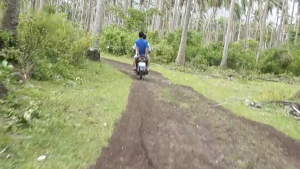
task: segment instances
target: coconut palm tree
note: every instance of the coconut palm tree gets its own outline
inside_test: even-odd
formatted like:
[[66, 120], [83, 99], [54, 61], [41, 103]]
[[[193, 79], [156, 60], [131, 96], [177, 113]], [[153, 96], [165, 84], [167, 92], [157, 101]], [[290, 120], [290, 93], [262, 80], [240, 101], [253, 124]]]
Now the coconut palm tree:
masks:
[[260, 55], [263, 49], [264, 44], [265, 30], [266, 22], [268, 14], [269, 2], [269, 0], [267, 0], [265, 4], [264, 11], [263, 9], [263, 14], [260, 27], [260, 39], [258, 49], [256, 60], [256, 62], [258, 62], [260, 58]]
[[281, 46], [284, 38], [284, 29], [286, 21], [287, 16], [288, 4], [288, 0], [282, 0], [282, 13], [280, 23], [278, 30], [277, 45], [277, 46]]
[[292, 28], [293, 17], [294, 15], [294, 10], [296, 2], [296, 0], [293, 0], [292, 11], [292, 12], [289, 25], [288, 36], [288, 42], [290, 40], [290, 36]]
[[298, 8], [297, 6], [298, 9], [297, 18], [296, 33], [294, 43], [297, 43], [299, 31], [300, 19], [300, 1], [298, 0]]
[[[190, 16], [190, 12], [186, 12], [185, 17], [185, 19], [184, 24], [182, 32], [181, 40], [178, 53], [177, 57], [175, 61], [177, 64], [182, 65], [185, 63], [185, 54], [187, 42], [188, 24], [189, 26]], [[191, 1], [193, 0], [187, 0], [187, 4], [186, 11], [192, 11], [191, 10]]]
[[248, 42], [249, 32], [249, 28], [250, 20], [253, 9], [253, 0], [248, 0], [250, 1], [243, 0], [242, 2], [244, 5], [247, 1], [247, 13], [245, 27], [245, 49], [249, 48], [248, 47]]
[[10, 0], [7, 2], [6, 13], [5, 11], [4, 16], [2, 22], [2, 30], [10, 32], [13, 36], [16, 36], [17, 32], [17, 30], [19, 22], [19, 15], [20, 1], [18, 0]]
[[97, 5], [96, 9], [97, 9], [96, 13], [95, 22], [93, 29], [93, 35], [95, 36], [95, 40], [92, 45], [88, 52], [89, 56], [92, 60], [99, 60], [100, 58], [100, 50], [99, 48], [100, 34], [102, 27], [102, 25], [104, 17], [104, 0], [97, 0]]
[[227, 67], [228, 48], [229, 47], [230, 39], [230, 35], [232, 32], [233, 19], [234, 15], [235, 0], [231, 0], [230, 9], [229, 13], [230, 15], [229, 19], [226, 33], [225, 37], [224, 48], [223, 52], [222, 59], [220, 66], [220, 67], [225, 68]]

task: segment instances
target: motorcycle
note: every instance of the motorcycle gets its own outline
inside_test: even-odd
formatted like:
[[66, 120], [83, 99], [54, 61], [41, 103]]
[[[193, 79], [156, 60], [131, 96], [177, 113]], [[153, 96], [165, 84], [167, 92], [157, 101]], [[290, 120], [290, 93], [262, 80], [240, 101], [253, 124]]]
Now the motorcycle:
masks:
[[146, 69], [147, 65], [147, 60], [145, 56], [142, 56], [138, 58], [137, 61], [137, 66], [136, 73], [139, 77], [140, 80], [142, 80], [143, 76], [147, 75], [148, 74], [148, 70]]
[[[138, 75], [140, 80], [142, 80], [143, 76], [148, 75], [149, 70], [148, 72], [147, 67], [147, 60], [145, 56], [140, 56], [136, 61], [136, 69], [135, 73]], [[132, 49], [133, 51], [134, 54], [136, 52], [136, 48], [134, 45]], [[151, 52], [150, 50], [149, 53]]]

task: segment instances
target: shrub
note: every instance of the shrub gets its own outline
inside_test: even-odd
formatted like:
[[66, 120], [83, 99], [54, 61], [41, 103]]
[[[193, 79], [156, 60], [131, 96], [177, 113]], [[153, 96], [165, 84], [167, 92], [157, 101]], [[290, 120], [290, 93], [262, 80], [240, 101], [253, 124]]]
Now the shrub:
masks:
[[255, 68], [256, 63], [255, 62], [256, 51], [253, 50], [253, 49], [255, 45], [253, 41], [252, 44], [250, 40], [249, 45], [249, 50], [247, 51], [245, 50], [243, 42], [236, 42], [231, 44], [229, 48], [228, 59], [227, 63], [229, 64], [227, 66], [232, 69], [240, 71], [241, 70], [254, 70]]
[[[229, 44], [227, 67], [243, 74], [258, 72], [276, 74], [291, 73], [298, 76], [300, 75], [300, 65], [300, 55], [299, 44], [293, 45], [289, 44], [289, 50], [285, 49], [286, 47], [279, 49], [275, 48], [271, 49], [266, 49], [262, 54], [259, 64], [256, 63], [256, 56], [259, 43], [253, 39], [248, 39], [248, 50], [245, 49], [245, 41], [243, 40]], [[223, 42], [215, 42], [208, 45], [202, 44], [202, 34], [199, 33], [193, 30], [189, 30], [188, 35], [186, 51], [186, 66], [191, 68], [206, 69], [206, 66], [219, 66], [222, 58], [223, 49], [224, 47]], [[180, 44], [182, 29], [168, 32], [164, 35], [159, 36], [159, 31], [147, 32], [147, 38], [152, 48], [151, 57], [153, 62], [169, 64], [175, 61]], [[101, 47], [103, 51], [116, 55], [127, 55], [132, 57], [132, 46], [137, 37], [138, 32], [133, 32], [118, 26], [111, 26], [104, 29], [101, 35]]]
[[31, 77], [39, 80], [50, 80], [61, 77], [72, 78], [72, 69], [81, 67], [84, 63], [86, 57], [85, 53], [91, 44], [92, 40], [90, 35], [86, 36], [84, 30], [73, 25], [71, 21], [67, 20], [66, 15], [58, 13], [54, 14], [53, 9], [49, 7], [46, 12], [40, 13], [31, 12], [20, 15], [20, 21], [18, 29], [17, 45], [11, 45], [11, 35], [5, 32], [0, 32], [0, 80], [2, 84], [10, 90], [9, 94], [4, 98], [0, 99], [0, 113], [7, 118], [10, 124], [7, 129], [11, 130], [17, 125], [29, 125], [32, 119], [39, 117], [39, 101], [28, 95], [28, 91], [33, 92], [24, 85], [24, 86], [15, 85], [17, 81], [13, 81], [11, 77], [18, 78], [21, 76], [22, 79], [28, 75], [31, 75]]
[[84, 37], [84, 31], [73, 26], [71, 22], [67, 20], [66, 15], [64, 14], [35, 13], [31, 12], [20, 16], [19, 33], [19, 46], [21, 53], [16, 59], [21, 66], [24, 73], [32, 75], [33, 78], [41, 80], [48, 80], [60, 76], [65, 77], [69, 77], [72, 67], [80, 66], [83, 62], [85, 58], [85, 53], [90, 45], [91, 41], [90, 36]]
[[132, 47], [138, 34], [138, 33], [135, 34], [127, 31], [118, 27], [119, 26], [112, 26], [107, 28], [106, 28], [101, 32], [100, 41], [101, 42], [100, 44], [101, 50], [118, 56], [130, 54], [132, 55]]
[[158, 63], [169, 63], [173, 61], [174, 61], [176, 56], [173, 53], [174, 49], [170, 44], [169, 46], [168, 41], [163, 39], [157, 44], [156, 44], [153, 46], [154, 48], [153, 52], [151, 52], [151, 60]]
[[128, 30], [141, 31], [139, 30], [145, 31], [146, 29], [146, 12], [141, 11], [137, 9], [131, 8], [129, 10], [128, 8], [128, 13], [129, 17], [127, 17], [126, 22], [126, 26]]
[[289, 53], [286, 49], [283, 49], [274, 48], [266, 50], [262, 55], [262, 58], [260, 62], [260, 69], [262, 73], [267, 73], [282, 74], [286, 72], [288, 67], [289, 67], [293, 60], [292, 56]]
[[2, 20], [5, 9], [5, 2], [1, 1], [0, 4], [0, 28], [1, 26]]

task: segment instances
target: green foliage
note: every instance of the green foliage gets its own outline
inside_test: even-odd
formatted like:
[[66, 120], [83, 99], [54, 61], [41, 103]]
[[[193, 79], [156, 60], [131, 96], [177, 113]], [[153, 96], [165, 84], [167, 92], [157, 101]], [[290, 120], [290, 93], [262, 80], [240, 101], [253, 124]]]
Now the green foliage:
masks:
[[[253, 39], [248, 39], [248, 50], [245, 49], [245, 42], [244, 40], [230, 44], [228, 54], [228, 59], [227, 64], [228, 68], [232, 69], [241, 74], [250, 74], [254, 72], [277, 74], [292, 74], [298, 76], [300, 75], [300, 52], [299, 48], [300, 44], [293, 45], [289, 44], [281, 49], [274, 48], [265, 50], [261, 55], [261, 59], [257, 65], [256, 60], [256, 56], [259, 43]], [[208, 66], [219, 66], [222, 58], [223, 49], [224, 47], [222, 42], [217, 42], [206, 45], [202, 43], [202, 34], [192, 30], [189, 30], [188, 35], [186, 51], [186, 66], [190, 67], [194, 72], [194, 67], [206, 71]], [[181, 29], [168, 32], [160, 37], [158, 31], [151, 32], [147, 32], [147, 38], [152, 48], [150, 55], [152, 61], [158, 63], [169, 64], [175, 61], [179, 47], [181, 38]], [[104, 29], [101, 35], [101, 47], [103, 51], [119, 56], [126, 55], [130, 57], [134, 55], [131, 49], [138, 34], [138, 32], [133, 32], [123, 28], [115, 26], [111, 26]]]
[[137, 38], [138, 33], [137, 32], [134, 37], [134, 33], [131, 33], [116, 26], [112, 26], [108, 28], [103, 30], [101, 33], [100, 42], [101, 42], [100, 46], [102, 50], [103, 51], [114, 54], [115, 55], [121, 55], [132, 54], [132, 47], [134, 44], [136, 38], [137, 40]]
[[249, 44], [249, 49], [246, 51], [244, 47], [245, 43], [244, 41], [236, 42], [231, 44], [229, 48], [228, 61], [227, 60], [228, 66], [229, 68], [240, 71], [241, 70], [254, 70], [255, 68], [256, 63], [255, 62], [255, 57], [256, 51], [258, 44], [256, 41], [251, 40], [247, 43]]
[[128, 11], [129, 16], [126, 20], [126, 26], [128, 30], [141, 31], [139, 30], [144, 31], [145, 31], [147, 26], [146, 23], [146, 13], [142, 11], [136, 9], [130, 8]]
[[281, 74], [286, 72], [287, 70], [287, 69], [292, 62], [293, 60], [293, 58], [286, 49], [280, 49], [274, 48], [265, 51], [262, 56], [262, 58], [260, 62], [260, 69], [262, 72], [263, 73], [268, 73]]
[[67, 20], [66, 16], [63, 14], [35, 13], [30, 13], [22, 15], [21, 14], [19, 28], [19, 45], [20, 51], [24, 54], [20, 54], [16, 59], [21, 65], [23, 70], [27, 71], [23, 73], [30, 73], [34, 79], [45, 80], [52, 79], [59, 76], [69, 77], [72, 67], [81, 65], [86, 57], [85, 53], [90, 45], [92, 39], [88, 36], [84, 38], [84, 31], [73, 26], [71, 22]]
[[152, 8], [149, 10], [145, 11], [141, 11], [137, 9], [133, 8], [129, 8], [128, 11], [128, 17], [125, 18], [125, 25], [127, 29], [127, 30], [136, 31], [144, 31], [144, 33], [147, 29], [147, 24], [148, 26], [147, 20], [153, 17], [153, 15], [158, 13], [158, 11], [156, 8]]
[[[87, 62], [85, 68], [73, 70], [76, 80], [64, 79], [58, 82], [48, 81], [42, 81], [31, 80], [30, 85], [23, 85], [22, 88], [15, 88], [9, 95], [5, 103], [10, 105], [18, 110], [13, 109], [5, 110], [5, 116], [16, 117], [2, 122], [2, 111], [0, 110], [0, 152], [8, 145], [7, 151], [1, 153], [0, 158], [0, 168], [6, 169], [15, 168], [29, 169], [34, 168], [85, 168], [89, 162], [93, 162], [99, 155], [99, 152], [93, 150], [100, 150], [107, 145], [116, 123], [120, 117], [122, 111], [126, 105], [131, 83], [131, 79], [108, 65], [95, 62]], [[39, 156], [44, 154], [47, 156], [47, 160], [40, 163], [35, 161]], [[30, 125], [30, 127], [24, 128], [18, 128], [19, 125]], [[92, 128], [94, 132], [90, 132]], [[2, 102], [0, 108], [2, 109]]]
[[9, 129], [13, 129], [15, 126], [27, 124], [28, 126], [33, 118], [38, 117], [38, 103], [37, 99], [32, 99], [28, 97], [28, 93], [18, 93], [19, 89], [21, 89], [25, 86], [19, 86], [17, 82], [21, 76], [22, 80], [30, 76], [35, 79], [40, 80], [55, 80], [59, 78], [65, 78], [74, 79], [73, 72], [76, 68], [82, 68], [86, 59], [85, 53], [90, 45], [92, 40], [90, 35], [86, 36], [84, 31], [76, 27], [68, 20], [64, 14], [53, 14], [53, 9], [48, 6], [45, 7], [50, 9], [42, 13], [31, 12], [20, 15], [20, 21], [18, 29], [17, 45], [11, 45], [12, 36], [6, 32], [0, 32], [0, 81], [11, 90], [7, 98], [0, 100], [0, 104], [6, 106], [1, 106], [0, 111], [0, 115], [4, 115], [10, 122]]
[[[296, 37], [296, 31], [295, 30], [291, 30], [290, 35], [289, 41], [292, 42], [294, 42]], [[298, 33], [298, 37], [297, 41], [299, 41], [300, 36], [300, 32]]]
[[5, 2], [1, 1], [0, 4], [0, 28], [1, 26], [2, 20], [5, 10], [5, 4], [6, 6]]
[[155, 62], [160, 63], [169, 63], [175, 60], [173, 47], [171, 46], [167, 40], [161, 40], [158, 44], [152, 45], [153, 47], [153, 49], [150, 55], [152, 60]]
[[[123, 27], [114, 26], [106, 27], [101, 35], [101, 47], [103, 51], [119, 56], [126, 55], [130, 57], [134, 54], [131, 48], [134, 43], [134, 40], [138, 38], [137, 33], [139, 31], [145, 31], [147, 34], [147, 38], [152, 48], [150, 56], [152, 61], [158, 63], [169, 64], [175, 61], [180, 44], [182, 29], [167, 32], [163, 35], [159, 35], [159, 30], [151, 32], [147, 32], [147, 20], [157, 14], [162, 15], [154, 8], [146, 12], [131, 8], [128, 11], [128, 17], [122, 15], [126, 25]], [[299, 45], [294, 45], [288, 44], [289, 48], [285, 47], [281, 49], [267, 49], [261, 54], [261, 59], [257, 65], [256, 58], [259, 42], [258, 44], [259, 37], [258, 39], [249, 39], [247, 43], [249, 48], [245, 50], [245, 41], [243, 40], [236, 42], [230, 44], [228, 54], [227, 67], [234, 70], [239, 73], [245, 74], [245, 72], [251, 73], [256, 72], [275, 74], [289, 74], [300, 75], [300, 67], [299, 50]], [[186, 66], [199, 69], [206, 70], [208, 66], [219, 66], [222, 58], [223, 49], [222, 36], [219, 36], [224, 32], [220, 32], [218, 37], [219, 41], [213, 42], [208, 45], [202, 43], [202, 34], [193, 30], [188, 30], [188, 36], [185, 56], [186, 62]], [[225, 21], [223, 17], [220, 21], [219, 25], [224, 29]], [[292, 31], [290, 41], [293, 41], [295, 37], [295, 31]], [[270, 31], [266, 36], [267, 41], [269, 41], [271, 37]], [[117, 13], [122, 13], [122, 11], [118, 11]]]
[[2, 115], [5, 115], [6, 118], [9, 119], [9, 123], [6, 127], [6, 131], [9, 131], [14, 132], [17, 128], [16, 129], [17, 126], [30, 125], [31, 121], [36, 118], [39, 118], [39, 114], [40, 112], [38, 111], [39, 105], [38, 101], [28, 97], [29, 96], [22, 94], [18, 93], [14, 93], [7, 96], [9, 97], [4, 100], [0, 100], [0, 104], [4, 104], [7, 106], [2, 106], [0, 109]]

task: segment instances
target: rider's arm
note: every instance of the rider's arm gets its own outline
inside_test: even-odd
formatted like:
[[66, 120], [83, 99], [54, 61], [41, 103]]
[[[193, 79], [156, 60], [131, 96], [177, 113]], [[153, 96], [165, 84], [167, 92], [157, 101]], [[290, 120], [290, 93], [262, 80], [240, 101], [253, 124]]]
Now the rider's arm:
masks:
[[147, 56], [149, 48], [147, 47], [145, 51], [145, 56]]
[[145, 55], [146, 57], [149, 51], [149, 46], [148, 42], [146, 48], [145, 53]]
[[139, 55], [139, 48], [140, 47], [136, 46], [136, 51], [138, 57]]
[[147, 51], [151, 52], [151, 47], [149, 43], [148, 42], [149, 50]]

